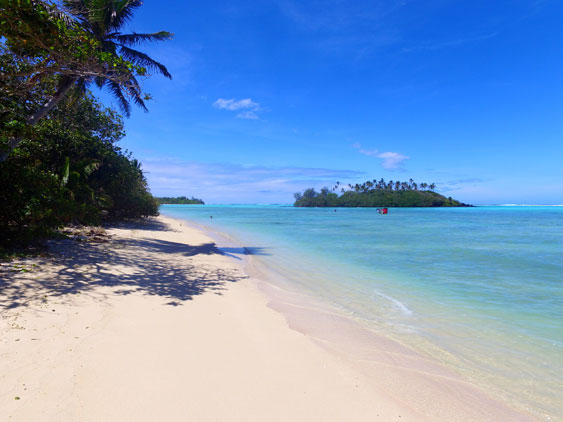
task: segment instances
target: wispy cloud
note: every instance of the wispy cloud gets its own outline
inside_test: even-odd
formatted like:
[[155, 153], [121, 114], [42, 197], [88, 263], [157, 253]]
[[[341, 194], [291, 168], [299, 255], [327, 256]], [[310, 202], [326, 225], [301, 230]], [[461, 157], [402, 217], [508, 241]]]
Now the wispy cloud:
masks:
[[340, 0], [332, 0], [309, 2], [300, 2], [296, 0], [276, 0], [276, 3], [283, 14], [294, 23], [299, 30], [306, 31], [314, 36], [309, 42], [311, 46], [325, 52], [344, 52], [362, 56], [375, 49], [396, 43], [400, 38], [391, 17], [397, 10], [406, 6], [411, 0], [391, 0], [375, 2], [371, 0], [357, 0], [353, 2], [344, 2]]
[[225, 163], [206, 163], [180, 160], [171, 158], [143, 159], [143, 166], [152, 192], [157, 195], [193, 195], [212, 203], [230, 203], [267, 202], [290, 203], [293, 199], [293, 193], [312, 187], [332, 186], [336, 181], [353, 181], [365, 176], [364, 172], [349, 170], [297, 167], [283, 167], [249, 166]]
[[238, 100], [232, 99], [227, 99], [219, 98], [213, 103], [214, 107], [221, 109], [229, 110], [233, 111], [243, 109], [255, 109], [259, 107], [259, 104], [251, 100], [250, 98]]
[[443, 192], [449, 192], [454, 191], [465, 190], [471, 187], [474, 187], [487, 181], [487, 179], [477, 178], [468, 178], [464, 179], [448, 180], [438, 183], [439, 190]]
[[385, 169], [390, 170], [397, 170], [402, 169], [402, 165], [404, 161], [410, 158], [410, 157], [394, 152], [384, 152], [377, 155], [377, 157], [382, 159], [382, 165]]
[[395, 152], [380, 152], [376, 149], [370, 150], [363, 149], [360, 143], [356, 143], [352, 146], [359, 151], [358, 152], [364, 155], [378, 158], [382, 160], [381, 164], [384, 169], [389, 170], [403, 170], [403, 162], [411, 157]]
[[425, 51], [435, 51], [450, 48], [456, 47], [468, 44], [475, 43], [487, 40], [497, 36], [498, 32], [494, 32], [485, 34], [450, 40], [439, 42], [428, 42], [408, 47], [404, 47], [401, 51], [408, 53], [412, 52]]
[[240, 111], [236, 116], [237, 118], [246, 119], [259, 119], [257, 112], [261, 110], [260, 104], [256, 102], [249, 98], [239, 100], [219, 98], [213, 104], [214, 107], [218, 109], [232, 111]]
[[[340, 52], [351, 53], [361, 58], [388, 47], [397, 47], [397, 52], [408, 53], [422, 51], [432, 51], [458, 47], [468, 44], [481, 42], [497, 36], [500, 30], [497, 25], [484, 25], [468, 33], [461, 32], [456, 36], [451, 34], [447, 39], [422, 41], [409, 37], [409, 28], [404, 26], [406, 22], [420, 19], [420, 11], [415, 0], [358, 0], [352, 1], [332, 0], [305, 2], [294, 0], [275, 0], [279, 10], [301, 30], [313, 34], [314, 40], [311, 44], [317, 48], [329, 52]], [[438, 5], [434, 6], [429, 4], [425, 7], [430, 15], [434, 7], [444, 7]]]
[[392, 0], [376, 2], [369, 0], [357, 0], [353, 2], [343, 2], [340, 0], [328, 0], [321, 2], [301, 2], [294, 0], [276, 0], [277, 5], [284, 14], [296, 23], [301, 25], [308, 30], [338, 32], [349, 29], [360, 31], [364, 30], [368, 28], [374, 29], [378, 29], [376, 24], [389, 15], [397, 9], [402, 7], [409, 2], [405, 0]]
[[259, 117], [256, 113], [255, 111], [243, 111], [245, 112], [238, 113], [236, 117], [238, 118], [247, 119], [259, 119]]

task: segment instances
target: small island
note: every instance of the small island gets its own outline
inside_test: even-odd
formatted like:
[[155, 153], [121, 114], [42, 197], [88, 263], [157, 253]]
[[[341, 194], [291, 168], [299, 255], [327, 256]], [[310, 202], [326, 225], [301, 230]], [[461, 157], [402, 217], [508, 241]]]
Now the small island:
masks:
[[157, 197], [156, 199], [159, 205], [168, 204], [198, 204], [203, 205], [205, 204], [203, 200], [193, 197], [188, 199], [185, 195], [180, 197]]
[[434, 192], [435, 184], [422, 183], [418, 184], [411, 178], [409, 182], [389, 181], [383, 179], [352, 185], [341, 185], [339, 181], [332, 189], [326, 187], [317, 192], [314, 188], [310, 188], [301, 193], [294, 193], [295, 201], [294, 206], [299, 207], [468, 207], [472, 206]]

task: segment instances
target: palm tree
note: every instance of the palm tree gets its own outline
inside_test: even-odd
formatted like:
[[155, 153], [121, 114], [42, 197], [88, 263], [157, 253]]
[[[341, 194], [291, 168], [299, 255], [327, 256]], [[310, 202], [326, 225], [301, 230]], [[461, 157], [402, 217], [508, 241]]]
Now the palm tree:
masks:
[[332, 189], [333, 193], [334, 192], [338, 191], [339, 185], [340, 187], [340, 183], [338, 180], [335, 185]]
[[[101, 46], [100, 57], [108, 57], [107, 63], [97, 57], [76, 66], [69, 58], [69, 63], [57, 62], [67, 60], [59, 54], [49, 58], [56, 63], [50, 68], [37, 67], [36, 72], [21, 76], [31, 76], [30, 80], [33, 81], [50, 74], [59, 76], [58, 84], [54, 95], [47, 100], [39, 109], [26, 119], [26, 124], [33, 126], [48, 114], [74, 87], [83, 91], [94, 81], [100, 88], [106, 86], [117, 99], [121, 110], [129, 117], [131, 109], [130, 101], [147, 111], [144, 100], [148, 99], [143, 93], [136, 76], [144, 75], [145, 69], [161, 74], [170, 79], [171, 75], [165, 66], [132, 47], [145, 42], [161, 41], [173, 38], [172, 34], [165, 31], [146, 34], [122, 34], [120, 31], [123, 26], [131, 21], [134, 13], [142, 4], [142, 0], [62, 0], [66, 14], [39, 1], [34, 7], [38, 8], [39, 16], [49, 16], [45, 22], [53, 28], [63, 25], [80, 29]], [[21, 143], [23, 135], [9, 139], [10, 152]], [[25, 42], [27, 37], [38, 37], [32, 33], [24, 33], [19, 36]], [[0, 162], [4, 161], [9, 152], [0, 154]], [[43, 54], [50, 56], [46, 49]], [[11, 6], [19, 10], [17, 4]], [[121, 63], [118, 67], [115, 62]], [[47, 11], [47, 15], [41, 13]]]
[[430, 191], [431, 189], [433, 192], [436, 187], [435, 183], [431, 183], [433, 184], [430, 184], [429, 189], [430, 187]]
[[[143, 43], [168, 40], [172, 38], [172, 33], [161, 31], [154, 33], [141, 33], [123, 34], [119, 31], [132, 20], [135, 11], [144, 3], [140, 0], [63, 0], [64, 5], [70, 14], [77, 19], [81, 27], [101, 43], [103, 52], [119, 56], [130, 62], [171, 79], [171, 75], [165, 66], [144, 53], [132, 48]], [[129, 117], [131, 108], [128, 98], [143, 109], [147, 110], [142, 94], [142, 90], [132, 71], [125, 75], [119, 75], [123, 78], [123, 84], [114, 79], [111, 68], [106, 75], [99, 75], [89, 78], [81, 77], [74, 80], [79, 87], [83, 87], [94, 81], [101, 88], [106, 86], [118, 100], [121, 109]]]

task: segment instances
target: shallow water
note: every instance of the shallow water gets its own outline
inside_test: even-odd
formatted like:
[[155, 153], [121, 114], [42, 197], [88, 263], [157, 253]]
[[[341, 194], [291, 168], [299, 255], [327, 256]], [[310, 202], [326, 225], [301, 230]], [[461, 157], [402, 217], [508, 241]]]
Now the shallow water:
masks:
[[408, 209], [390, 209], [389, 215], [378, 215], [375, 209], [318, 209], [281, 206], [208, 206], [166, 205], [161, 207], [162, 214], [187, 219], [232, 236], [251, 251], [253, 257], [264, 270], [277, 274], [278, 282], [314, 295], [336, 307], [343, 313], [442, 361], [484, 386], [547, 420], [563, 419], [563, 216], [563, 207], [499, 207]]

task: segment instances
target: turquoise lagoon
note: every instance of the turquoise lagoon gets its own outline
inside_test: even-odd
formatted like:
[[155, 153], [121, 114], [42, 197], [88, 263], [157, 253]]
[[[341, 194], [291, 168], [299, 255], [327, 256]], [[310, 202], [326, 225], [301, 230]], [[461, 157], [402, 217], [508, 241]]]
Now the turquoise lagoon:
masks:
[[482, 385], [518, 405], [527, 408], [544, 420], [563, 420], [563, 207], [524, 206], [520, 207], [497, 206], [468, 208], [416, 208], [390, 209], [389, 215], [378, 215], [375, 209], [359, 208], [296, 208], [289, 206], [213, 206], [163, 205], [162, 214], [191, 221], [213, 231], [227, 234], [241, 246], [246, 247], [261, 266], [276, 274], [278, 282], [316, 297], [361, 323], [435, 357]]

